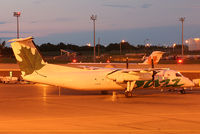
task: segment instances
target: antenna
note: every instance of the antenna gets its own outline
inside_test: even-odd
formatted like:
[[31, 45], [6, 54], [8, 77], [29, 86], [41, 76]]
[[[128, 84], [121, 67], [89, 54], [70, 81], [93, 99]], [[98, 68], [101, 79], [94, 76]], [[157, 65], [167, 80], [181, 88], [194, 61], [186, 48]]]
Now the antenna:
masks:
[[93, 21], [94, 33], [94, 64], [96, 62], [96, 58], [95, 49], [95, 22], [97, 19], [97, 15], [93, 15], [89, 18]]
[[100, 38], [98, 38], [98, 56], [100, 56]]
[[179, 17], [179, 21], [183, 22], [182, 23], [182, 57], [184, 55], [184, 51], [183, 40], [183, 24], [185, 20], [185, 17], [181, 17], [180, 19]]

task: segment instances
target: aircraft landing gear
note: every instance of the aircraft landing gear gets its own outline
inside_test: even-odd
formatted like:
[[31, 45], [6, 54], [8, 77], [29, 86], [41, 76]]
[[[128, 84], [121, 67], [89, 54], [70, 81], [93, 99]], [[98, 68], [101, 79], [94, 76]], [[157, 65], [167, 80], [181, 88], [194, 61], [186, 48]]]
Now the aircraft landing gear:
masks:
[[131, 91], [125, 91], [125, 97], [128, 97], [126, 98], [131, 97], [133, 96], [133, 92]]
[[184, 88], [180, 90], [181, 95], [182, 94], [186, 94], [186, 92]]
[[135, 81], [128, 81], [127, 84], [127, 88], [125, 92], [125, 97], [132, 97], [133, 95], [133, 90], [135, 83]]

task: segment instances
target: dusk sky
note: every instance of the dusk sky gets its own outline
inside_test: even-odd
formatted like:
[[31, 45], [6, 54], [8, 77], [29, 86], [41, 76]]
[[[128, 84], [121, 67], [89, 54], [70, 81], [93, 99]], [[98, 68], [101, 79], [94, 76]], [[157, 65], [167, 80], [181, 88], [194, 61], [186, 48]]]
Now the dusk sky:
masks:
[[127, 41], [131, 44], [143, 44], [146, 39], [149, 39], [149, 43], [155, 45], [159, 44], [163, 45], [164, 44], [169, 45], [172, 43], [181, 43], [181, 23], [179, 20], [180, 17], [186, 17], [184, 24], [184, 37], [185, 39], [193, 37], [200, 37], [200, 0], [0, 0], [1, 4], [0, 13], [0, 37], [2, 40], [10, 38], [16, 37], [16, 20], [13, 16], [14, 11], [21, 11], [20, 24], [20, 36], [23, 37], [31, 36], [35, 37], [36, 44], [40, 44], [49, 42], [52, 43], [60, 43], [58, 42], [70, 43], [80, 45], [85, 45], [93, 42], [93, 24], [89, 17], [93, 14], [97, 14], [96, 29], [96, 41], [99, 37], [102, 45], [107, 45], [110, 43], [118, 43], [123, 39]]

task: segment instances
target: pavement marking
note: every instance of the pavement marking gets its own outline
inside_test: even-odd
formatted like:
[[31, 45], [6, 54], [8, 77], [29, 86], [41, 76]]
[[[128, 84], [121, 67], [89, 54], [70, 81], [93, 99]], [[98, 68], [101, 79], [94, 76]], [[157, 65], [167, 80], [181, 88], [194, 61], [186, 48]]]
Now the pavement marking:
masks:
[[62, 132], [69, 133], [96, 133], [94, 132], [103, 133], [118, 133], [135, 132], [143, 132], [147, 133], [154, 132], [179, 132], [183, 133], [184, 132], [191, 133], [196, 132], [200, 132], [200, 129], [185, 130], [173, 129], [163, 129], [165, 130], [153, 129], [140, 130], [130, 129], [125, 129], [119, 130], [121, 129], [117, 130], [118, 129], [112, 130], [113, 129], [107, 130], [109, 129], [105, 130], [86, 130], [82, 129], [78, 130], [72, 130], [68, 129], [70, 130], [65, 129], [59, 130], [49, 130], [51, 129], [45, 130], [37, 130], [29, 129], [31, 130], [26, 129], [28, 130], [0, 130], [0, 133], [3, 132], [21, 133], [24, 132], [41, 133], [47, 133], [51, 132], [56, 133], [64, 133]]
[[0, 71], [20, 71], [20, 69], [0, 69]]

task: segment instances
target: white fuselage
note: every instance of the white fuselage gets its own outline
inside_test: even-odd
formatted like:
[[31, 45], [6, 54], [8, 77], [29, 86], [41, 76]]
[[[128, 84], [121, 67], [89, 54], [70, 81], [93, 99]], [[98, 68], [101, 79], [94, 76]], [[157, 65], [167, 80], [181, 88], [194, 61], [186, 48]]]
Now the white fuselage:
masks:
[[54, 85], [71, 89], [80, 90], [120, 90], [124, 89], [123, 87], [117, 84], [112, 80], [108, 79], [106, 76], [107, 74], [113, 71], [114, 70], [108, 69], [88, 70], [63, 66], [58, 65], [46, 64], [42, 69], [37, 72], [34, 72], [33, 74], [22, 77], [26, 80], [42, 83], [52, 85]]
[[[115, 80], [108, 77], [108, 75], [112, 73], [118, 69], [106, 68], [101, 68], [93, 70], [82, 69], [63, 66], [58, 65], [46, 64], [45, 66], [38, 71], [36, 71], [30, 75], [22, 76], [26, 80], [52, 85], [63, 87], [70, 89], [81, 90], [124, 90], [126, 87], [126, 81], [121, 81], [119, 82]], [[173, 87], [190, 87], [194, 85], [189, 79], [181, 75], [177, 76], [177, 72], [173, 70], [161, 70], [160, 72], [156, 74], [155, 79], [156, 81], [157, 79], [157, 87], [161, 87], [163, 88], [168, 87], [172, 88]], [[152, 81], [151, 79], [147, 80], [135, 80], [136, 76], [131, 76], [132, 80], [130, 81], [136, 81], [134, 89], [135, 88], [147, 88], [152, 87]], [[123, 69], [121, 70], [116, 72], [116, 78], [117, 78], [121, 79], [119, 77], [125, 78], [126, 74], [123, 74]], [[118, 75], [121, 74], [123, 75]], [[142, 83], [143, 85], [140, 84]]]

